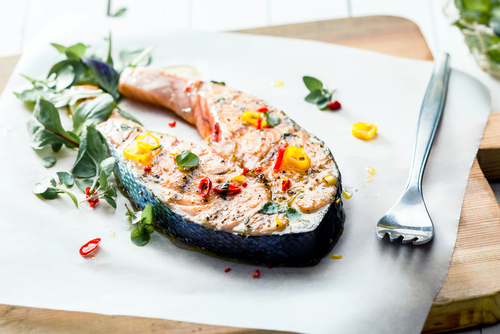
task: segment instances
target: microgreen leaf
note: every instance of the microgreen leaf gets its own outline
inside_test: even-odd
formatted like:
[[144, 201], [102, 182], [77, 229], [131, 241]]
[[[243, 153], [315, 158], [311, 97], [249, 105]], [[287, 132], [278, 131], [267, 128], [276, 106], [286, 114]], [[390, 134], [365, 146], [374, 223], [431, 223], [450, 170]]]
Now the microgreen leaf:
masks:
[[73, 133], [69, 131], [65, 131], [61, 124], [59, 113], [52, 103], [41, 98], [39, 98], [36, 104], [32, 115], [27, 123], [31, 146], [35, 149], [40, 149], [48, 145], [52, 145], [53, 149], [58, 147], [58, 144], [63, 144], [69, 148], [79, 147], [79, 138]]
[[90, 58], [82, 57], [82, 61], [89, 70], [90, 70], [99, 86], [105, 91], [112, 95], [115, 101], [119, 99], [120, 95], [118, 92], [118, 87], [119, 75], [114, 68], [107, 64]]
[[276, 115], [271, 114], [266, 112], [265, 115], [266, 121], [268, 125], [274, 127], [278, 125], [280, 120], [280, 118]]
[[114, 157], [109, 157], [100, 162], [100, 166], [99, 166], [101, 171], [105, 172], [106, 177], [109, 177], [112, 173], [115, 166], [116, 160]]
[[304, 76], [303, 79], [303, 81], [306, 86], [310, 91], [321, 90], [323, 89], [323, 85], [322, 82], [317, 79], [313, 77], [308, 76]]
[[108, 119], [114, 109], [116, 104], [111, 95], [107, 94], [103, 94], [92, 100], [81, 103], [76, 109], [74, 114], [73, 123], [73, 130], [76, 134], [80, 134], [83, 127], [96, 124]]
[[198, 166], [199, 162], [199, 157], [195, 154], [189, 151], [185, 150], [183, 152], [176, 156], [176, 161], [178, 169], [179, 168], [183, 168], [194, 167]]
[[70, 173], [66, 172], [57, 172], [58, 178], [60, 182], [61, 183], [68, 187], [72, 187], [75, 181], [73, 176]]
[[81, 80], [85, 74], [85, 68], [79, 60], [75, 59], [67, 59], [55, 64], [51, 69], [48, 74], [47, 78], [54, 78], [55, 82], [55, 88], [58, 92], [76, 83]]
[[279, 206], [278, 205], [278, 204], [271, 202], [266, 202], [259, 211], [260, 213], [267, 214], [273, 214], [278, 213]]
[[54, 166], [57, 161], [56, 157], [51, 156], [47, 156], [47, 157], [42, 158], [42, 165], [43, 163], [44, 167], [49, 168], [53, 166]]
[[229, 190], [230, 188], [230, 182], [228, 179], [226, 182], [219, 187], [217, 188], [220, 190]]
[[92, 187], [94, 181], [91, 179], [76, 179], [75, 182], [76, 186], [83, 192], [85, 193], [87, 187]]
[[147, 205], [142, 212], [141, 217], [141, 222], [144, 224], [151, 225], [153, 221], [154, 216], [153, 209], [151, 205]]
[[285, 213], [287, 218], [291, 221], [300, 219], [301, 215], [295, 208], [289, 207], [286, 211]]
[[330, 102], [330, 99], [326, 96], [323, 95], [322, 97], [318, 99], [316, 103], [319, 109], [322, 110], [328, 107], [328, 103]]
[[147, 245], [150, 240], [150, 234], [142, 227], [140, 228], [134, 228], [131, 232], [131, 241], [137, 246], [141, 247]]
[[99, 177], [100, 188], [106, 188], [108, 184], [107, 181], [107, 176], [105, 171], [101, 170]]
[[309, 102], [310, 103], [317, 103], [318, 99], [322, 97], [323, 95], [321, 90], [313, 90], [305, 97], [305, 101]]
[[133, 211], [125, 204], [127, 211], [124, 215], [128, 216], [131, 224], [136, 224], [140, 222], [141, 220], [142, 211], [133, 212], [135, 211]]
[[84, 129], [80, 139], [80, 149], [79, 147], [77, 158], [71, 172], [74, 175], [81, 178], [86, 178], [95, 176], [98, 173], [99, 165], [107, 156], [107, 146], [104, 138], [102, 134], [92, 126], [88, 126]]

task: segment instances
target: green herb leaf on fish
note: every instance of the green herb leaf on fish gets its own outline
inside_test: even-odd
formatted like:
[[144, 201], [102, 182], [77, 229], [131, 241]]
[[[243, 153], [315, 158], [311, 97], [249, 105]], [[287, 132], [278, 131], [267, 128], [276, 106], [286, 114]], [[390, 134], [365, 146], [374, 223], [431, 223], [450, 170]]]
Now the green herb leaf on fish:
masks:
[[35, 184], [33, 191], [35, 194], [39, 195], [45, 199], [50, 200], [55, 199], [59, 193], [64, 193], [68, 195], [72, 200], [76, 207], [78, 208], [78, 202], [75, 196], [70, 192], [64, 189], [56, 187], [56, 182], [53, 177], [48, 176], [43, 179], [39, 182]]
[[292, 221], [297, 220], [301, 218], [301, 213], [296, 210], [295, 208], [289, 207], [285, 212], [286, 217], [290, 220]]
[[67, 172], [57, 172], [57, 177], [58, 175], [59, 182], [68, 187], [72, 187], [74, 184], [74, 180], [75, 182], [73, 175]]
[[328, 89], [323, 88], [323, 83], [317, 79], [309, 76], [304, 76], [303, 81], [307, 88], [309, 89], [310, 93], [305, 97], [305, 101], [311, 103], [316, 104], [320, 110], [325, 110], [328, 106], [328, 104], [331, 100], [332, 96], [332, 92], [327, 90]]
[[176, 161], [178, 169], [179, 168], [185, 168], [194, 167], [198, 166], [199, 162], [199, 157], [195, 154], [189, 151], [185, 150], [184, 151], [176, 156]]
[[54, 151], [57, 151], [53, 148], [60, 148], [60, 145], [64, 145], [71, 149], [79, 146], [79, 137], [72, 132], [64, 130], [61, 123], [59, 113], [52, 103], [41, 98], [38, 99], [34, 109], [33, 114], [29, 119], [27, 123], [31, 146], [35, 149], [40, 149], [46, 146], [51, 145]]
[[212, 80], [211, 81], [212, 83], [221, 85], [225, 86], [226, 85], [225, 82], [220, 82]]
[[265, 112], [265, 118], [268, 125], [274, 127], [278, 125], [280, 121], [280, 118], [276, 115], [270, 114], [272, 113]]
[[81, 133], [83, 127], [99, 123], [108, 119], [114, 109], [116, 104], [112, 96], [108, 94], [103, 94], [92, 100], [81, 103], [76, 109], [74, 114], [73, 121], [73, 132], [77, 134]]
[[42, 165], [43, 163], [44, 167], [49, 168], [53, 166], [54, 166], [57, 161], [56, 157], [51, 156], [47, 156], [47, 157], [42, 158]]
[[266, 202], [259, 211], [260, 213], [267, 214], [273, 214], [278, 213], [279, 207], [279, 205], [275, 203], [271, 202]]
[[126, 205], [127, 211], [126, 215], [129, 217], [132, 224], [137, 224], [135, 228], [131, 232], [131, 240], [135, 245], [140, 246], [145, 246], [150, 240], [150, 234], [154, 233], [154, 228], [152, 225], [154, 218], [154, 214], [153, 209], [151, 205], [147, 205], [142, 212], [134, 212], [127, 207]]

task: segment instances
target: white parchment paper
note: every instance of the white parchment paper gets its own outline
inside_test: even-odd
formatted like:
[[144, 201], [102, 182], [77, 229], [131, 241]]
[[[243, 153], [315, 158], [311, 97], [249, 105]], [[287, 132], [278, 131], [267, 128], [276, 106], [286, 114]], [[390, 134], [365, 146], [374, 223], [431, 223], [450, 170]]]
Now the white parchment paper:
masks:
[[[490, 110], [489, 93], [474, 79], [458, 71], [452, 71], [446, 108], [426, 170], [423, 187], [428, 209], [435, 223], [435, 239], [429, 244], [418, 247], [379, 241], [375, 235], [375, 223], [394, 203], [404, 188], [408, 175], [420, 106], [432, 69], [432, 63], [403, 59], [317, 42], [232, 34], [147, 32], [143, 27], [115, 27], [108, 21], [88, 25], [80, 18], [62, 18], [47, 26], [22, 57], [0, 101], [0, 162], [1, 182], [0, 303], [79, 311], [163, 318], [211, 324], [318, 333], [420, 333], [434, 298], [444, 283], [455, 242], [462, 202], [469, 173]], [[29, 88], [29, 84], [20, 74], [42, 79], [60, 56], [48, 43], [54, 42], [66, 45], [81, 42], [95, 46], [102, 45], [108, 27], [113, 31], [115, 52], [128, 45], [155, 46], [152, 66], [163, 67], [183, 64], [196, 67], [204, 79], [221, 81], [262, 98], [282, 109], [306, 129], [327, 142], [339, 165], [345, 188], [354, 192], [354, 196], [345, 202], [346, 221], [344, 234], [332, 252], [343, 255], [343, 260], [324, 259], [317, 266], [306, 268], [260, 268], [261, 279], [252, 279], [251, 273], [258, 267], [229, 262], [178, 248], [162, 235], [155, 233], [147, 246], [140, 248], [131, 243], [124, 207], [127, 200], [120, 194], [116, 211], [103, 202], [94, 211], [84, 204], [77, 210], [66, 195], [52, 201], [42, 200], [32, 193], [33, 185], [44, 177], [71, 168], [76, 152], [65, 148], [55, 155], [59, 160], [52, 169], [44, 169], [39, 158], [52, 154], [48, 149], [37, 153], [29, 147], [26, 124], [31, 112], [11, 93]], [[124, 100], [121, 104], [152, 130], [177, 134], [181, 138], [203, 143], [196, 130], [169, 112]], [[331, 88], [339, 88], [333, 99], [342, 102], [341, 111], [323, 112], [303, 100], [308, 92], [302, 82], [302, 75], [316, 76]], [[350, 133], [352, 124], [360, 121], [376, 123], [379, 137], [368, 142], [354, 138]], [[102, 238], [101, 245], [91, 260], [78, 255], [79, 246], [96, 237]], [[376, 169], [373, 181], [367, 184], [367, 165]], [[272, 80], [283, 80], [283, 87], [271, 87]], [[73, 191], [81, 201], [85, 196], [74, 186]], [[173, 130], [166, 124], [174, 120], [179, 124]], [[66, 124], [70, 124], [65, 114], [61, 113]]]

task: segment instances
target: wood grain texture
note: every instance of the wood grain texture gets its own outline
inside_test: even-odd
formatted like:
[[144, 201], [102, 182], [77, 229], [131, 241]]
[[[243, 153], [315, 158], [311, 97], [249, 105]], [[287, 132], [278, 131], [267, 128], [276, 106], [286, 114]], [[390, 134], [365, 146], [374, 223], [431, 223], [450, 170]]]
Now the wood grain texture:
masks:
[[[492, 323], [500, 320], [500, 246], [500, 208], [479, 166], [479, 162], [488, 177], [500, 177], [500, 114], [492, 114], [482, 140], [479, 153], [471, 171], [463, 206], [455, 249], [446, 281], [434, 303], [424, 328], [424, 332], [431, 333], [473, 326], [484, 323]], [[418, 27], [412, 22], [402, 18], [386, 16], [376, 16], [315, 22], [246, 30], [240, 31], [245, 33], [309, 39], [355, 47], [413, 59], [432, 60], [432, 56]], [[120, 316], [109, 316], [78, 312], [63, 311], [4, 305], [0, 305], [0, 333], [155, 333], [159, 332], [178, 333], [279, 333], [277, 332], [206, 325], [158, 319]], [[17, 59], [17, 57], [0, 58], [0, 92], [2, 91]]]

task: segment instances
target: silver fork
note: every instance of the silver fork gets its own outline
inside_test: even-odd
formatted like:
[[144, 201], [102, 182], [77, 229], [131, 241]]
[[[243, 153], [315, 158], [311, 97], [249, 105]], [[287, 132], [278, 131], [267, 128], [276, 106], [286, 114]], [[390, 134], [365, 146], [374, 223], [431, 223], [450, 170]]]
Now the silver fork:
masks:
[[409, 179], [403, 194], [393, 206], [378, 222], [376, 229], [377, 237], [381, 240], [388, 233], [391, 242], [402, 237], [402, 243], [411, 243], [418, 245], [425, 244], [433, 238], [434, 228], [431, 218], [428, 212], [422, 195], [421, 182], [428, 157], [445, 104], [450, 73], [449, 54], [444, 54], [436, 61], [431, 79], [427, 89], [421, 109]]

